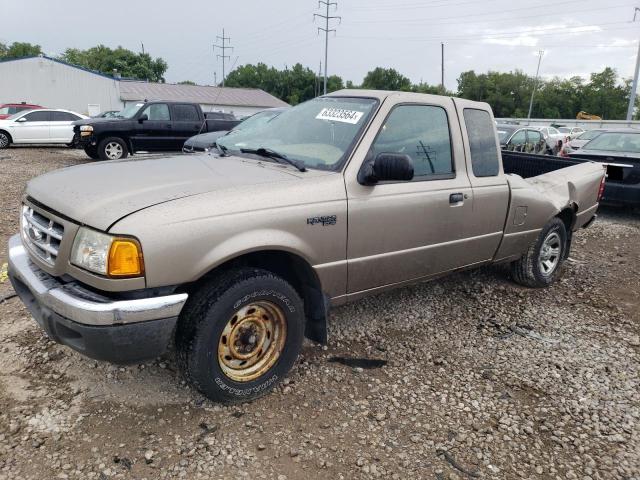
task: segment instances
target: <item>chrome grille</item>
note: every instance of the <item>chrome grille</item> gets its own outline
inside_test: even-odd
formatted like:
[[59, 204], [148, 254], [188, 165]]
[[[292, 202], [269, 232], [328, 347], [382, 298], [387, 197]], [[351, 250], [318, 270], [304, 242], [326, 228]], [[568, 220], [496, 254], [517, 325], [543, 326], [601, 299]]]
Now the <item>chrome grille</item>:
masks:
[[23, 205], [21, 219], [21, 231], [23, 240], [28, 249], [44, 261], [54, 267], [57, 258], [64, 231], [63, 225], [54, 221], [43, 214], [26, 205]]

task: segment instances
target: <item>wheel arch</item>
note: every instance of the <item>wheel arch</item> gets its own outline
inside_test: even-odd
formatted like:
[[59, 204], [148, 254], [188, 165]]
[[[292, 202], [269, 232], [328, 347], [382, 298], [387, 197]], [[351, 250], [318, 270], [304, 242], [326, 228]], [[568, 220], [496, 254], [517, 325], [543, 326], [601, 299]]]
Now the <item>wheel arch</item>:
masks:
[[555, 216], [563, 221], [567, 230], [567, 234], [570, 235], [573, 230], [575, 223], [577, 219], [577, 213], [578, 207], [576, 203], [571, 203], [570, 205], [564, 208], [559, 212]]
[[208, 281], [232, 269], [240, 267], [247, 267], [260, 268], [271, 272], [287, 281], [298, 293], [304, 302], [305, 310], [305, 336], [318, 343], [325, 344], [328, 336], [327, 327], [330, 301], [328, 296], [323, 292], [320, 280], [316, 272], [306, 259], [300, 255], [289, 250], [267, 249], [247, 252], [227, 260], [211, 269], [196, 281], [186, 286], [182, 290], [188, 293], [195, 291]]

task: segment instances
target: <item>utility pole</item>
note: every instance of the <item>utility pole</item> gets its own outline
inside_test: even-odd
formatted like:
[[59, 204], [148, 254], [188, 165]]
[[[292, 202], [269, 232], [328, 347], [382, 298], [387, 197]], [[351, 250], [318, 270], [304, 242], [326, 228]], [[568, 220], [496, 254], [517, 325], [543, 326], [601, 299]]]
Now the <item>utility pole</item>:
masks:
[[145, 53], [145, 51], [144, 44], [145, 43], [141, 42], [142, 52], [143, 56]]
[[325, 54], [324, 77], [324, 93], [326, 96], [327, 90], [327, 78], [328, 50], [328, 40], [329, 32], [336, 32], [336, 30], [329, 28], [330, 21], [337, 19], [341, 23], [341, 16], [330, 16], [329, 11], [331, 6], [335, 7], [336, 11], [338, 6], [337, 2], [333, 2], [330, 0], [319, 0], [318, 4], [318, 8], [321, 8], [323, 4], [326, 8], [326, 15], [318, 14], [314, 14], [314, 21], [316, 17], [326, 20], [325, 21], [325, 27], [318, 27], [318, 33], [322, 31], [325, 32]]
[[532, 91], [529, 108], [528, 115], [527, 119], [530, 120], [531, 119], [534, 96], [537, 88], [539, 72], [542, 59], [542, 58], [544, 54], [544, 50], [540, 50], [538, 53], [539, 57], [536, 73], [533, 90]]
[[[638, 79], [640, 67], [640, 43], [639, 41], [638, 51], [636, 61], [634, 77], [630, 94], [628, 109], [626, 120], [631, 122], [633, 115], [635, 105], [635, 101], [638, 83]], [[635, 7], [633, 21], [636, 21], [637, 14], [640, 10], [640, 8]]]
[[441, 42], [441, 85], [442, 93], [446, 92], [445, 91], [444, 80], [444, 44], [445, 43]]
[[230, 59], [230, 55], [226, 55], [226, 50], [230, 50], [233, 51], [233, 47], [229, 46], [226, 42], [230, 42], [230, 37], [225, 37], [225, 31], [223, 28], [222, 36], [217, 36], [216, 39], [221, 41], [222, 45], [214, 44], [213, 47], [214, 53], [216, 48], [222, 49], [222, 55], [216, 55], [216, 58], [222, 58], [222, 87], [224, 87], [225, 81], [225, 60]]

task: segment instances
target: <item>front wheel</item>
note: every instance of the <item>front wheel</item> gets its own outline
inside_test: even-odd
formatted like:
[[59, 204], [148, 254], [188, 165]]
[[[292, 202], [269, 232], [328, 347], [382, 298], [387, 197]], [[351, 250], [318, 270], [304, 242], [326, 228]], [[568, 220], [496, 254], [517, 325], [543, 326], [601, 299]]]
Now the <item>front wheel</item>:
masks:
[[559, 278], [563, 262], [568, 256], [568, 234], [564, 222], [558, 218], [554, 218], [545, 225], [537, 239], [520, 259], [512, 263], [511, 267], [512, 275], [515, 281], [523, 286], [538, 288], [548, 286]]
[[9, 147], [11, 140], [8, 134], [4, 132], [0, 132], [0, 149], [3, 149]]
[[293, 365], [301, 349], [304, 332], [304, 308], [302, 300], [294, 288], [283, 279], [265, 270], [250, 268], [241, 268], [228, 272], [206, 283], [191, 297], [182, 314], [176, 335], [176, 345], [178, 362], [188, 381], [211, 400], [223, 403], [233, 403], [252, 400], [265, 394], [281, 381]]
[[110, 137], [102, 140], [98, 145], [97, 153], [101, 160], [114, 160], [123, 159], [128, 156], [128, 150], [126, 144], [123, 139], [116, 137]]
[[92, 159], [97, 160], [101, 157], [99, 157], [97, 147], [93, 146], [88, 146], [84, 148], [85, 153]]

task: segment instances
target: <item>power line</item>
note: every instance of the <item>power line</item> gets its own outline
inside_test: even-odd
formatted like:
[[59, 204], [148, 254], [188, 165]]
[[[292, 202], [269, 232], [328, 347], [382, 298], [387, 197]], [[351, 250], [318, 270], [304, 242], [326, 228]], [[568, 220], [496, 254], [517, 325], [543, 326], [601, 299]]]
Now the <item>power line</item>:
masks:
[[554, 8], [560, 5], [583, 3], [583, 0], [565, 0], [558, 2], [548, 3], [510, 9], [470, 14], [458, 15], [442, 17], [417, 18], [405, 19], [392, 19], [386, 18], [383, 20], [355, 20], [351, 23], [364, 23], [368, 24], [373, 23], [423, 23], [427, 22], [431, 26], [435, 20], [457, 20], [461, 18], [485, 16], [490, 15], [501, 15], [507, 13], [522, 11], [531, 11], [531, 9], [549, 7]]
[[[615, 25], [628, 24], [631, 22], [625, 21], [588, 25], [581, 25], [573, 27], [568, 27], [561, 31], [550, 31], [550, 28], [536, 28], [532, 29], [492, 33], [472, 34], [468, 34], [461, 36], [446, 37], [446, 41], [465, 40], [472, 38], [487, 39], [494, 39], [518, 37], [523, 35], [546, 36], [569, 35], [583, 33], [597, 33], [602, 31], [609, 30], [601, 27]], [[438, 40], [442, 41], [442, 35], [425, 37], [419, 36], [390, 37], [388, 36], [341, 36], [341, 38], [360, 39], [366, 39], [403, 40], [401, 41], [416, 40], [420, 41], [429, 40]], [[597, 32], [586, 31], [589, 28], [601, 28]], [[619, 27], [614, 30], [622, 30]]]
[[330, 0], [319, 0], [318, 4], [318, 8], [321, 8], [322, 4], [326, 6], [326, 13], [325, 15], [314, 13], [314, 21], [316, 17], [326, 20], [325, 21], [325, 28], [318, 27], [318, 33], [321, 31], [325, 32], [325, 54], [324, 77], [324, 93], [326, 96], [327, 90], [327, 75], [328, 53], [328, 40], [329, 32], [336, 32], [336, 29], [330, 29], [329, 26], [330, 21], [338, 19], [339, 23], [341, 22], [341, 16], [330, 16], [330, 7], [333, 6], [337, 10], [338, 3]]
[[216, 39], [221, 41], [222, 45], [214, 44], [213, 46], [213, 50], [215, 53], [215, 49], [218, 48], [222, 50], [222, 54], [217, 54], [216, 58], [222, 58], [222, 85], [224, 88], [225, 82], [225, 63], [226, 59], [230, 59], [230, 55], [226, 55], [226, 50], [230, 50], [233, 51], [233, 47], [226, 44], [231, 41], [230, 37], [225, 37], [225, 31], [223, 28], [222, 36], [217, 36]]

